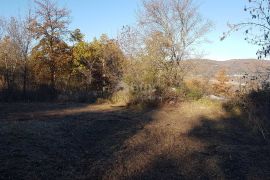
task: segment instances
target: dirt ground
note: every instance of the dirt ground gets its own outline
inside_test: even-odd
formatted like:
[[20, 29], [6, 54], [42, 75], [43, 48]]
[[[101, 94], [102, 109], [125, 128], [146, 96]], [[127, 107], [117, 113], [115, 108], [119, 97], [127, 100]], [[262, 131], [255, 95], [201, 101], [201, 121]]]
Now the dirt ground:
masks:
[[233, 117], [224, 111], [219, 103], [188, 102], [175, 107], [166, 107], [144, 111], [117, 106], [113, 106], [108, 104], [102, 105], [74, 104], [58, 104], [36, 103], [31, 104], [13, 103], [0, 104], [0, 179], [6, 180], [11, 179], [141, 179], [268, 179], [270, 175], [270, 147], [262, 138], [247, 127], [243, 120]]

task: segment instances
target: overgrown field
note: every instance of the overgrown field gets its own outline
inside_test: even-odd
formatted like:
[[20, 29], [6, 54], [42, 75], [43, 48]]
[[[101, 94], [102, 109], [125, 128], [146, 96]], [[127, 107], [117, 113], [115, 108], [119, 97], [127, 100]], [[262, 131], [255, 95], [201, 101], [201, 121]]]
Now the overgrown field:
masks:
[[223, 109], [221, 103], [205, 100], [186, 102], [180, 105], [142, 111], [119, 106], [113, 106], [108, 104], [102, 105], [74, 104], [56, 104], [36, 103], [30, 104], [12, 103], [0, 104], [0, 179], [138, 179], [192, 179], [196, 178], [205, 179], [229, 179], [233, 178], [240, 179], [266, 179], [270, 177], [270, 147], [259, 134], [252, 131], [244, 120], [231, 115]]

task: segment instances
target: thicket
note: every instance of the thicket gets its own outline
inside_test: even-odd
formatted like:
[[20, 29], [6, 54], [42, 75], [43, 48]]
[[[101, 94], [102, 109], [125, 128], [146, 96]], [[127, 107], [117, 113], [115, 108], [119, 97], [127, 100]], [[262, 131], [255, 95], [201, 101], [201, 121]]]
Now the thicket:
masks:
[[176, 0], [170, 0], [166, 1], [160, 0], [148, 0], [142, 2], [142, 7], [139, 11], [136, 26], [125, 26], [117, 39], [127, 59], [127, 67], [125, 68], [124, 81], [129, 88], [130, 103], [137, 104], [137, 103], [156, 104], [171, 102], [176, 102], [183, 99], [190, 98], [196, 99], [201, 97], [203, 93], [201, 89], [202, 85], [200, 82], [186, 83], [185, 80], [188, 73], [197, 65], [188, 59], [199, 58], [201, 54], [199, 51], [199, 45], [202, 43], [205, 36], [211, 28], [211, 22], [203, 19], [198, 11], [196, 4], [191, 0], [180, 1]]
[[239, 117], [242, 121], [246, 122], [247, 127], [248, 127], [254, 131], [252, 132], [260, 134], [267, 142], [270, 137], [270, 123], [269, 119], [270, 115], [270, 85], [268, 77], [269, 77], [269, 73], [263, 74], [265, 75], [260, 74], [256, 76], [247, 74], [243, 75], [242, 79], [242, 83], [240, 84], [241, 88], [224, 104], [224, 108], [234, 116]]
[[58, 7], [56, 1], [50, 0], [36, 0], [36, 11], [22, 19], [12, 17], [1, 21], [0, 46], [0, 70], [1, 100], [9, 101], [16, 100], [24, 100], [28, 101], [37, 100], [69, 100], [92, 101], [98, 98], [110, 99], [115, 102], [123, 99], [131, 103], [152, 103], [156, 104], [173, 101], [185, 98], [198, 99], [203, 95], [201, 88], [203, 83], [196, 81], [186, 83], [185, 78], [188, 73], [195, 65], [189, 60], [201, 56], [198, 47], [203, 41], [205, 35], [210, 29], [211, 23], [200, 16], [196, 4], [191, 0], [180, 1], [176, 0], [148, 0], [142, 1], [142, 8], [140, 9], [136, 26], [125, 26], [116, 40], [110, 39], [105, 35], [90, 42], [84, 41], [84, 36], [78, 28], [74, 31], [69, 30], [70, 14], [67, 9]]
[[25, 18], [16, 18], [0, 19], [0, 100], [5, 101], [14, 101], [18, 100], [31, 101], [58, 100], [65, 101], [69, 100], [82, 101], [93, 101], [99, 97], [110, 97], [116, 90], [118, 84], [122, 78], [123, 74], [123, 66], [125, 59], [123, 54], [116, 40], [110, 39], [105, 35], [90, 42], [84, 41], [84, 36], [79, 29], [72, 31], [69, 29], [70, 15], [67, 9], [58, 7], [55, 1], [45, 0], [34, 1], [37, 9], [33, 14], [29, 13]]

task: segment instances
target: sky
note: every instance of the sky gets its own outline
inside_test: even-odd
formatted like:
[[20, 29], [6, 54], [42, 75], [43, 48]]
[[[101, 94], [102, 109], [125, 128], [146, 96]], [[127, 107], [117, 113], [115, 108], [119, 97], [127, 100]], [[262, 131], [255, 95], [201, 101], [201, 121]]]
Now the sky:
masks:
[[[200, 50], [204, 51], [206, 56], [202, 57], [206, 59], [220, 60], [239, 59], [256, 58], [256, 52], [258, 47], [249, 44], [244, 40], [244, 36], [242, 32], [234, 33], [223, 41], [219, 41], [223, 32], [228, 31], [227, 23], [237, 23], [246, 20], [247, 16], [243, 10], [248, 0], [194, 0], [194, 2], [200, 5], [200, 12], [203, 17], [208, 19], [213, 22], [214, 26], [211, 32], [206, 37], [209, 42], [200, 46]], [[141, 0], [58, 0], [59, 5], [68, 8], [71, 12], [71, 23], [70, 28], [73, 29], [79, 28], [86, 36], [89, 41], [95, 37], [98, 37], [102, 34], [108, 34], [110, 38], [114, 38], [124, 25], [131, 25], [136, 23], [136, 11], [140, 5]], [[0, 17], [22, 16], [26, 13], [29, 6], [32, 6], [32, 0], [1, 0], [0, 5]]]

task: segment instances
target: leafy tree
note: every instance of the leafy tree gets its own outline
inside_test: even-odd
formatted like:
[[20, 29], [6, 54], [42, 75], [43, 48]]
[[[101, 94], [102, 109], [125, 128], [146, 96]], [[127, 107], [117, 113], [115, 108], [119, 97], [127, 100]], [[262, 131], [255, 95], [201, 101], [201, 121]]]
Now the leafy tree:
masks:
[[118, 45], [116, 41], [109, 39], [106, 35], [102, 35], [100, 39], [94, 39], [91, 43], [83, 42], [79, 42], [74, 46], [73, 51], [73, 56], [74, 58], [73, 62], [74, 66], [74, 70], [77, 75], [80, 74], [84, 79], [87, 83], [85, 84], [91, 85], [92, 89], [100, 91], [105, 91], [106, 87], [108, 90], [112, 90], [120, 80], [122, 75], [122, 71], [124, 58], [123, 54]]
[[[3, 78], [8, 90], [19, 87], [23, 89], [24, 93], [31, 87], [27, 85], [31, 77], [33, 90], [36, 90], [37, 94], [41, 92], [51, 98], [51, 95], [55, 95], [56, 90], [64, 95], [76, 94], [82, 91], [87, 92], [105, 92], [112, 93], [115, 88], [122, 78], [124, 62], [125, 58], [117, 41], [109, 38], [103, 34], [99, 39], [95, 39], [91, 42], [86, 42], [79, 28], [71, 32], [68, 30], [69, 20], [69, 12], [64, 8], [59, 8], [54, 0], [35, 0], [37, 8], [33, 17], [30, 12], [27, 17], [22, 20], [18, 18], [12, 18], [8, 21], [0, 20], [0, 68], [1, 82]], [[69, 34], [72, 45], [67, 44]]]
[[[70, 48], [65, 42], [60, 40], [55, 41], [51, 42], [53, 43], [53, 51], [51, 51], [51, 48], [46, 39], [42, 39], [39, 43], [39, 44], [34, 47], [32, 51], [32, 58], [35, 62], [34, 68], [36, 76], [39, 77], [39, 82], [42, 84], [47, 83], [45, 82], [51, 81], [52, 89], [54, 89], [56, 80], [58, 80], [58, 82], [63, 82], [63, 78], [67, 75], [70, 67], [71, 59], [71, 52]], [[57, 77], [58, 79], [55, 78]]]
[[116, 40], [110, 39], [105, 35], [103, 35], [100, 40], [102, 44], [103, 48], [102, 56], [102, 61], [103, 81], [104, 85], [108, 90], [112, 91], [122, 78], [123, 74], [123, 69], [125, 65], [125, 58], [122, 51], [121, 50]]
[[75, 29], [74, 31], [70, 32], [70, 41], [75, 42], [80, 42], [84, 41], [84, 34], [81, 33], [80, 29]]
[[72, 86], [74, 87], [79, 86], [85, 88], [80, 89], [88, 90], [88, 89], [91, 85], [93, 80], [92, 76], [93, 64], [92, 53], [90, 48], [90, 44], [86, 42], [82, 41], [75, 44], [72, 49], [73, 49], [72, 55], [73, 57], [72, 69], [72, 73], [71, 75], [74, 80], [75, 78], [77, 83]]
[[213, 89], [216, 94], [217, 95], [228, 96], [230, 95], [230, 91], [231, 87], [228, 83], [229, 81], [229, 77], [227, 75], [226, 70], [223, 69], [218, 72], [217, 73], [215, 79], [216, 77], [217, 82], [213, 84]]
[[38, 45], [35, 47], [35, 51], [38, 52], [37, 55], [42, 62], [46, 64], [49, 69], [51, 89], [55, 89], [55, 84], [57, 73], [60, 69], [64, 68], [58, 65], [65, 63], [65, 59], [59, 57], [59, 51], [64, 54], [66, 51], [66, 46], [63, 39], [68, 32], [67, 27], [69, 23], [69, 12], [64, 8], [58, 8], [58, 7], [55, 1], [47, 0], [37, 0], [36, 3], [38, 8], [36, 12], [36, 19], [32, 21], [32, 32], [34, 33], [36, 40], [40, 41]]

